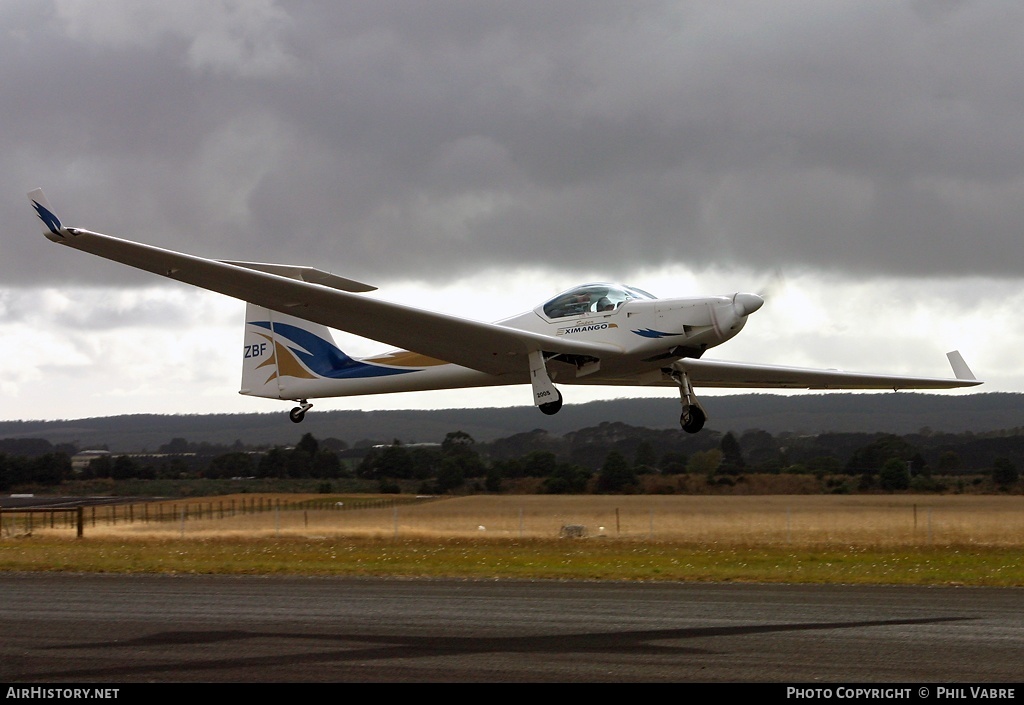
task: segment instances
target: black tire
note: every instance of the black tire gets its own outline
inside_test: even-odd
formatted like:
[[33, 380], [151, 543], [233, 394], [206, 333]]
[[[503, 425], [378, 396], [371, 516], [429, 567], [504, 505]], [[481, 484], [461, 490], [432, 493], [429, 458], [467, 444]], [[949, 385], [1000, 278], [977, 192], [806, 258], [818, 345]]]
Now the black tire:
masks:
[[289, 417], [292, 422], [297, 424], [302, 422], [305, 415], [305, 411], [300, 407], [294, 407], [289, 413]]
[[563, 400], [561, 393], [556, 390], [557, 395], [558, 395], [556, 400], [539, 405], [541, 412], [547, 415], [554, 415], [561, 409]]
[[696, 404], [685, 408], [680, 418], [680, 424], [683, 430], [688, 433], [698, 433], [703, 427], [706, 420], [706, 415]]

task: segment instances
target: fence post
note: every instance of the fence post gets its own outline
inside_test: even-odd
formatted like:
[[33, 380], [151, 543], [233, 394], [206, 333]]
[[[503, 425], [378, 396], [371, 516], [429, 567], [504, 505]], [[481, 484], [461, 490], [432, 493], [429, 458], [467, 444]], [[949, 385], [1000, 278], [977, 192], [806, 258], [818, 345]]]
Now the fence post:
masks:
[[83, 538], [84, 532], [84, 507], [80, 505], [77, 508], [77, 538]]

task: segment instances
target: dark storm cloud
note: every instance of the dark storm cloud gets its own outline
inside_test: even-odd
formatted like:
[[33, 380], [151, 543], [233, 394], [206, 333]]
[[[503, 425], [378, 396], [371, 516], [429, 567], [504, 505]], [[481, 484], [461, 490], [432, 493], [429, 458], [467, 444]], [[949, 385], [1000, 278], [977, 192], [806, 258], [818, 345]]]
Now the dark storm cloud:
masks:
[[109, 1], [95, 4], [8, 2], [0, 10], [0, 120], [3, 143], [3, 281], [23, 286], [77, 281], [151, 283], [149, 279], [75, 253], [58, 253], [38, 235], [23, 193], [40, 184], [68, 223], [208, 256], [308, 263], [361, 279], [453, 277], [500, 263], [600, 271], [676, 262], [691, 266], [828, 269], [847, 275], [1021, 275], [1024, 205], [1024, 56], [1019, 49], [1024, 11], [1012, 3], [392, 2], [355, 3], [183, 2], [149, 8]]

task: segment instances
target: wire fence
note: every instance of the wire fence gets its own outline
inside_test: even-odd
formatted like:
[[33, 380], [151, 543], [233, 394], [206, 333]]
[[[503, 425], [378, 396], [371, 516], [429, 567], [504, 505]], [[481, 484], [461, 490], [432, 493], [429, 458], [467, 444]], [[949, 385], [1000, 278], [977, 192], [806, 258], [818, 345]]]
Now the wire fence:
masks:
[[80, 504], [73, 506], [47, 506], [0, 508], [0, 538], [31, 535], [37, 531], [74, 529], [77, 537], [83, 537], [85, 528], [127, 526], [220, 520], [267, 515], [272, 513], [304, 511], [317, 513], [383, 509], [433, 498], [402, 499], [373, 498], [342, 501], [332, 500], [290, 500], [286, 498], [254, 496], [242, 499], [187, 501], [152, 501], [117, 503], [107, 501], [101, 504]]
[[145, 502], [64, 509], [0, 510], [0, 538], [48, 534], [71, 536], [175, 536], [182, 537], [249, 536], [437, 538], [453, 537], [504, 538], [623, 539], [701, 544], [886, 545], [1024, 545], [1024, 496], [857, 497], [827, 496], [703, 497], [620, 496], [587, 497], [475, 496], [443, 499], [433, 497], [321, 500], [257, 497], [216, 500]]

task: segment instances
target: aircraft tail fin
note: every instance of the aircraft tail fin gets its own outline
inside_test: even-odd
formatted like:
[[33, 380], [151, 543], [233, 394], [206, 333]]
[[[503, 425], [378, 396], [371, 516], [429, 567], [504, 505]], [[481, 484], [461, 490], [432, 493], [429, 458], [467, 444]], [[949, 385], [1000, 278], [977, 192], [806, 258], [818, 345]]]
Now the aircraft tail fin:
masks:
[[48, 239], [57, 242], [64, 240], [67, 232], [49, 204], [41, 187], [28, 192], [28, 197], [35, 211], [41, 222], [43, 233]]
[[351, 375], [352, 371], [365, 366], [348, 356], [338, 348], [330, 331], [326, 326], [249, 303], [246, 310], [241, 394], [280, 399], [298, 399], [315, 396], [319, 381], [340, 379]]

